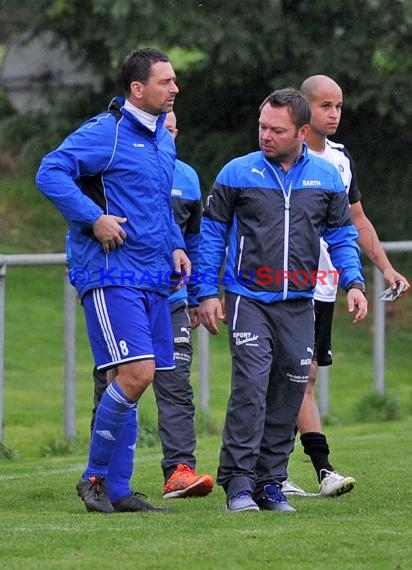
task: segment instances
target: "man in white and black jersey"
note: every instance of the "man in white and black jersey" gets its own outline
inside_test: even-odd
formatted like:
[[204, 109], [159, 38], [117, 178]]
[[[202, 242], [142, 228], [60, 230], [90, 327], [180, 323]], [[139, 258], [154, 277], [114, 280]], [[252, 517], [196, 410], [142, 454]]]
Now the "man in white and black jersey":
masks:
[[[353, 160], [344, 145], [330, 141], [327, 137], [335, 134], [339, 125], [343, 102], [343, 94], [339, 85], [329, 77], [322, 75], [315, 75], [306, 79], [301, 86], [301, 91], [309, 101], [311, 110], [311, 120], [305, 140], [310, 152], [323, 158], [334, 164], [340, 173], [345, 186], [351, 208], [352, 220], [359, 233], [358, 244], [374, 265], [381, 270], [388, 285], [394, 289], [399, 281], [404, 283], [404, 293], [411, 287], [406, 278], [394, 269], [383, 249], [373, 225], [364, 213]], [[297, 423], [297, 427], [305, 453], [309, 455], [317, 474], [320, 485], [319, 494], [323, 496], [338, 496], [352, 490], [356, 480], [350, 476], [343, 476], [336, 472], [329, 461], [329, 449], [326, 437], [322, 432], [320, 416], [315, 397], [315, 383], [318, 366], [327, 366], [332, 364], [331, 336], [333, 313], [338, 285], [333, 283], [333, 274], [329, 271], [334, 269], [325, 243], [322, 239], [319, 263], [319, 270], [325, 270], [327, 275], [332, 277], [327, 284], [318, 283], [315, 293], [315, 351], [308, 382]], [[307, 495], [304, 491], [289, 480], [284, 483], [282, 490], [285, 494]]]

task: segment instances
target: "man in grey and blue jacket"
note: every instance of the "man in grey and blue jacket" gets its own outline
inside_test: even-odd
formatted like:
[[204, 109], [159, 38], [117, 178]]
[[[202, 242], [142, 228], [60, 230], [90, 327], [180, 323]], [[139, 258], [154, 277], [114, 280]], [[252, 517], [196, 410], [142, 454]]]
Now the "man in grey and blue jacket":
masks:
[[[259, 127], [260, 150], [230, 161], [219, 173], [207, 201], [201, 230], [199, 295], [201, 320], [212, 334], [218, 333], [217, 319], [227, 319], [232, 357], [232, 387], [226, 415], [217, 481], [226, 491], [228, 509], [232, 511], [256, 510], [293, 511], [280, 488], [286, 479], [288, 459], [294, 444], [294, 429], [308, 378], [314, 344], [313, 294], [317, 280], [326, 276], [318, 273], [319, 245], [321, 235], [326, 242], [336, 271], [334, 277], [347, 292], [348, 311], [355, 312], [354, 323], [361, 320], [367, 315], [367, 303], [364, 293], [364, 282], [357, 243], [357, 232], [352, 223], [345, 189], [338, 172], [330, 163], [308, 153], [304, 140], [310, 119], [309, 103], [298, 90], [284, 89], [271, 93], [260, 106]], [[225, 316], [219, 297], [219, 285], [225, 288]]]

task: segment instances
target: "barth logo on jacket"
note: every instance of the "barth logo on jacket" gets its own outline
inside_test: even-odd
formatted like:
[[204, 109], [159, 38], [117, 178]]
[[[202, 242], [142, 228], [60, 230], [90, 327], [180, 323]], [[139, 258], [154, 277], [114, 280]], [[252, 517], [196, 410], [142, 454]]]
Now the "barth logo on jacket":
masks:
[[253, 342], [258, 340], [260, 336], [250, 333], [252, 332], [233, 332], [232, 335], [235, 340], [236, 347], [237, 346], [243, 345], [252, 346], [258, 346], [258, 344]]
[[174, 196], [182, 196], [183, 193], [182, 190], [174, 188], [171, 191], [171, 195]]
[[309, 180], [303, 179], [302, 182], [303, 186], [306, 187], [321, 187], [321, 181], [317, 180]]

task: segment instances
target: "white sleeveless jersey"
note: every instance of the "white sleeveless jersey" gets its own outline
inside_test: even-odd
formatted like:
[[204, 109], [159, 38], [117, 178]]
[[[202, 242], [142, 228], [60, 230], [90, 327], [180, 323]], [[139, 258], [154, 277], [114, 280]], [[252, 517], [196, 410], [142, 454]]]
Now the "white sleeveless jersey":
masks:
[[[319, 153], [309, 149], [309, 152], [322, 158], [335, 165], [340, 174], [349, 198], [349, 203], [352, 204], [360, 201], [361, 197], [357, 182], [355, 169], [352, 157], [344, 146], [344, 145], [330, 141], [326, 139], [324, 152]], [[336, 271], [331, 261], [326, 242], [321, 237], [321, 244], [318, 271], [323, 273], [319, 273], [315, 290], [314, 297], [317, 300], [327, 302], [334, 302], [336, 298], [338, 286], [338, 281]]]

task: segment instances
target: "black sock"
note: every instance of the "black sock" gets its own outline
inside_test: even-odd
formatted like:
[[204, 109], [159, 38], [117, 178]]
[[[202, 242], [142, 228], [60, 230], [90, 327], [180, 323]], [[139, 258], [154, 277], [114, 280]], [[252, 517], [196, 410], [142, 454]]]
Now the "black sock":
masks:
[[301, 434], [300, 438], [305, 454], [309, 455], [310, 458], [317, 474], [319, 483], [323, 477], [321, 475], [321, 470], [324, 469], [330, 471], [334, 470], [328, 459], [329, 453], [329, 449], [326, 437], [323, 433], [311, 432]]

